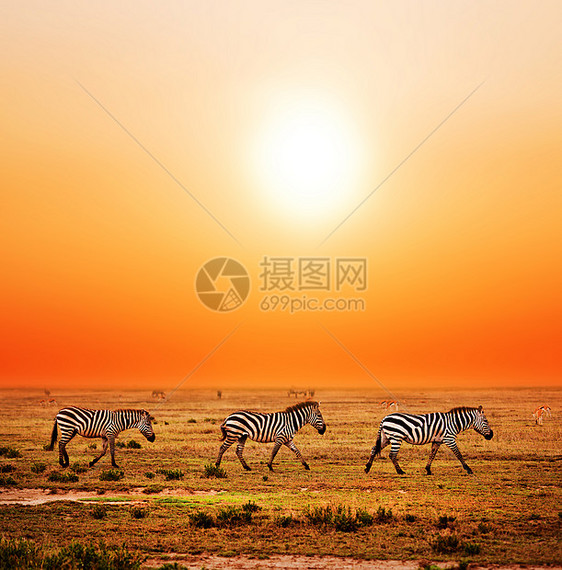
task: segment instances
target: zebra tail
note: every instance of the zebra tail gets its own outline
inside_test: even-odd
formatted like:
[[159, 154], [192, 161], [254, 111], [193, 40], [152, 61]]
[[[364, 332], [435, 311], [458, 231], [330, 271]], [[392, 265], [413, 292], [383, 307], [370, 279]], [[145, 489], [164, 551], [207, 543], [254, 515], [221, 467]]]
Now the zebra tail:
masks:
[[227, 436], [227, 432], [224, 424], [220, 426], [220, 427], [222, 434], [220, 441], [224, 441], [225, 440]]
[[56, 443], [58, 435], [57, 426], [58, 426], [57, 421], [56, 419], [55, 419], [51, 436], [51, 441], [49, 445], [47, 446], [46, 450], [48, 451], [52, 451], [55, 443]]

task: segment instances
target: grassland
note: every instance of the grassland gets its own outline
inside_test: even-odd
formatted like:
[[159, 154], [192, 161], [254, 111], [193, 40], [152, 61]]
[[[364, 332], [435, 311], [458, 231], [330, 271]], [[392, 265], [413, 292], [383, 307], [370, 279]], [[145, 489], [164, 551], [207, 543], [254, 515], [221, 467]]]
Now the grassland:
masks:
[[[285, 447], [277, 454], [274, 474], [266, 466], [272, 446], [247, 442], [245, 456], [253, 471], [243, 471], [232, 449], [222, 459], [227, 478], [205, 477], [205, 465], [214, 461], [219, 447], [219, 425], [230, 411], [242, 408], [272, 411], [294, 403], [285, 393], [270, 391], [224, 392], [220, 401], [212, 391], [179, 391], [170, 402], [156, 403], [148, 391], [117, 394], [105, 392], [56, 392], [57, 408], [40, 407], [41, 393], [2, 391], [0, 534], [6, 539], [27, 539], [45, 552], [54, 552], [74, 541], [124, 546], [133, 553], [163, 560], [205, 553], [232, 556], [242, 554], [260, 559], [277, 554], [298, 554], [310, 556], [351, 556], [359, 559], [422, 560], [489, 563], [560, 564], [562, 424], [560, 417], [562, 392], [554, 389], [468, 392], [413, 392], [398, 394], [411, 413], [447, 410], [456, 405], [483, 405], [496, 437], [488, 442], [471, 430], [460, 435], [457, 443], [475, 474], [466, 476], [450, 451], [443, 446], [433, 465], [433, 477], [423, 475], [429, 447], [402, 446], [400, 457], [406, 476], [397, 476], [385, 452], [367, 475], [362, 471], [384, 412], [377, 404], [384, 396], [375, 392], [317, 392], [328, 429], [323, 437], [307, 425], [294, 440], [312, 468], [307, 472]], [[77, 437], [68, 445], [72, 477], [61, 476], [57, 453], [45, 451], [56, 409], [70, 404], [94, 407], [143, 407], [155, 413], [157, 440], [151, 445], [136, 431], [123, 432], [118, 441], [128, 444], [132, 439], [143, 447], [119, 447], [115, 455], [123, 473], [111, 473], [108, 455], [92, 469], [84, 469], [100, 447], [100, 441]], [[80, 501], [60, 500], [38, 504], [6, 504], [7, 497], [31, 498], [32, 489], [44, 489], [58, 499], [74, 498], [69, 493], [83, 492]], [[543, 402], [551, 406], [554, 416], [537, 427], [530, 413]]]

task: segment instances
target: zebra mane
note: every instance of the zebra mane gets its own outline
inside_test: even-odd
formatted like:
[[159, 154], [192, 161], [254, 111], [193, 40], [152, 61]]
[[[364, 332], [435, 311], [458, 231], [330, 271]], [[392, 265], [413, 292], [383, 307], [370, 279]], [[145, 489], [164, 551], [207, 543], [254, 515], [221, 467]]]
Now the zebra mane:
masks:
[[306, 400], [308, 401], [301, 402], [291, 406], [287, 407], [284, 411], [288, 413], [300, 410], [304, 408], [313, 407], [317, 407], [319, 406], [318, 402], [310, 400]]
[[446, 413], [466, 412], [475, 411], [479, 408], [471, 407], [461, 406], [459, 407], [455, 407], [451, 409]]

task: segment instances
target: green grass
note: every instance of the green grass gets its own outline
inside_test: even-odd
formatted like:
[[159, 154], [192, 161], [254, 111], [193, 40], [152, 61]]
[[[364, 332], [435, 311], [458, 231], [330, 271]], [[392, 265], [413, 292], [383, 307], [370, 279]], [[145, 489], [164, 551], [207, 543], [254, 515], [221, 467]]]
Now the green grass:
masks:
[[[555, 414], [540, 428], [533, 425], [531, 402], [548, 403], [553, 410], [562, 409], [562, 394], [556, 389], [539, 393], [519, 390], [507, 392], [432, 392], [399, 394], [411, 412], [446, 410], [456, 405], [483, 405], [496, 436], [488, 442], [472, 431], [459, 435], [458, 445], [475, 474], [468, 477], [450, 451], [443, 446], [433, 464], [433, 476], [423, 474], [430, 446], [402, 446], [399, 457], [406, 476], [397, 476], [385, 450], [367, 476], [363, 471], [383, 412], [377, 405], [383, 397], [378, 393], [334, 392], [319, 395], [328, 429], [323, 437], [307, 426], [294, 439], [312, 470], [307, 472], [289, 450], [282, 448], [276, 458], [274, 473], [267, 469], [271, 446], [247, 441], [244, 455], [253, 471], [243, 471], [232, 446], [223, 457], [221, 468], [228, 477], [204, 476], [207, 466], [213, 466], [220, 444], [220, 423], [231, 411], [242, 408], [276, 410], [294, 402], [279, 392], [233, 392], [228, 399], [217, 400], [214, 392], [179, 392], [157, 412], [156, 441], [137, 449], [125, 447], [117, 451], [118, 470], [110, 469], [109, 453], [93, 468], [80, 473], [79, 481], [66, 477], [74, 471], [58, 469], [58, 453], [42, 449], [51, 436], [52, 412], [40, 408], [30, 413], [25, 393], [19, 398], [11, 396], [3, 413], [4, 447], [19, 451], [20, 456], [8, 459], [6, 450], [0, 463], [15, 468], [2, 476], [12, 478], [18, 494], [28, 488], [45, 488], [59, 494], [76, 489], [101, 493], [94, 503], [105, 506], [107, 516], [99, 519], [91, 515], [92, 502], [55, 502], [33, 506], [3, 505], [0, 509], [0, 531], [7, 540], [27, 539], [39, 549], [39, 556], [55, 554], [87, 534], [93, 541], [106, 540], [107, 548], [120, 547], [125, 539], [128, 551], [156, 557], [165, 552], [187, 555], [196, 552], [260, 557], [282, 554], [353, 556], [362, 559], [384, 559], [492, 563], [553, 564], [561, 560], [559, 538], [561, 493], [559, 484], [562, 425]], [[111, 393], [80, 394], [80, 403], [93, 407], [151, 407], [139, 392], [125, 394], [131, 402], [118, 402]], [[85, 466], [95, 455], [91, 440], [75, 437], [67, 448], [72, 466]], [[124, 472], [125, 477], [99, 478], [106, 471]], [[123, 435], [125, 441], [139, 432], [131, 430]], [[48, 480], [50, 473], [61, 473], [59, 480]], [[72, 404], [76, 395], [69, 394], [64, 403]], [[314, 522], [307, 517], [308, 512], [317, 514]], [[127, 533], [107, 531], [109, 526]]]

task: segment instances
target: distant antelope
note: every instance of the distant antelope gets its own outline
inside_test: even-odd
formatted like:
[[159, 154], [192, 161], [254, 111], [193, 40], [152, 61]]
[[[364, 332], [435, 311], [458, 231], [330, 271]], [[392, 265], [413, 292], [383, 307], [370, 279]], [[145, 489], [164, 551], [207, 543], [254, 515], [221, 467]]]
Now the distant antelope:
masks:
[[56, 399], [52, 398], [51, 398], [47, 400], [47, 405], [56, 405], [57, 403]]
[[396, 411], [397, 410], [399, 409], [399, 402], [390, 400], [384, 400], [380, 402], [380, 404], [381, 408], [385, 409], [389, 409], [392, 407], [394, 407]]
[[543, 416], [549, 417], [550, 419], [551, 415], [551, 409], [548, 405], [544, 405], [539, 407], [533, 412], [533, 416], [537, 425], [543, 425]]
[[152, 397], [159, 400], [165, 400], [166, 398], [166, 396], [164, 392], [160, 390], [154, 390], [152, 393]]
[[47, 405], [47, 400], [43, 399], [42, 399], [38, 402], [39, 404], [40, 405], [44, 407]]

